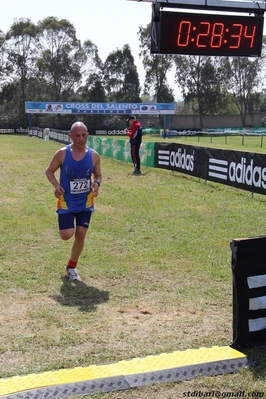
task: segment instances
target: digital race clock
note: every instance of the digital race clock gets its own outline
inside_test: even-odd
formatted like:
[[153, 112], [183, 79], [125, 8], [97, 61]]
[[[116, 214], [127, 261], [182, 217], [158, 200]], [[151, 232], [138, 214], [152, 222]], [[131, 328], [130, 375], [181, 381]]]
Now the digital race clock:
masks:
[[263, 31], [263, 16], [218, 15], [210, 14], [182, 13], [176, 12], [160, 12], [159, 21], [153, 22], [152, 43], [151, 53], [172, 54], [195, 55], [226, 56], [260, 56], [261, 52]]

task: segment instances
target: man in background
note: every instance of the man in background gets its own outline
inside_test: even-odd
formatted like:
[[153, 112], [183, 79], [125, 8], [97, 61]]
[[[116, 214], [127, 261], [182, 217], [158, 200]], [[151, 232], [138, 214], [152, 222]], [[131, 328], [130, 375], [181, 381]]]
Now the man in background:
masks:
[[126, 120], [129, 124], [129, 129], [127, 130], [127, 134], [130, 138], [131, 156], [134, 168], [133, 175], [139, 175], [141, 174], [140, 163], [140, 158], [139, 153], [140, 147], [142, 140], [142, 128], [141, 123], [137, 120], [135, 116], [131, 116]]

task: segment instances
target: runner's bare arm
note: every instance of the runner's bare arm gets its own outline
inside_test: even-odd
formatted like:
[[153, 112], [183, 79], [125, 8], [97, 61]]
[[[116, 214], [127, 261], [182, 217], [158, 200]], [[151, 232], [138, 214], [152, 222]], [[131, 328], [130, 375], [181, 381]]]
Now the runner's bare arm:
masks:
[[102, 181], [101, 167], [100, 164], [100, 158], [99, 154], [95, 151], [93, 149], [92, 156], [93, 163], [94, 167], [93, 180], [92, 186], [93, 185], [94, 196], [97, 197], [99, 192], [99, 187]]
[[47, 178], [54, 187], [55, 189], [55, 195], [58, 199], [59, 196], [64, 194], [64, 190], [60, 185], [55, 176], [55, 173], [59, 168], [62, 164], [65, 156], [65, 148], [58, 150], [54, 155], [50, 163], [46, 169], [45, 172]]

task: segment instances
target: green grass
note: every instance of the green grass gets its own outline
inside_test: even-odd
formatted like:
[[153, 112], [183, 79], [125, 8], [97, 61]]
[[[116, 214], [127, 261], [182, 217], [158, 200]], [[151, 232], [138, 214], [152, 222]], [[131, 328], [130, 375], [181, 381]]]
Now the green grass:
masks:
[[266, 139], [264, 135], [228, 135], [224, 136], [214, 135], [206, 136], [208, 135], [196, 136], [173, 136], [170, 140], [167, 138], [164, 139], [154, 135], [144, 135], [144, 141], [166, 142], [176, 142], [189, 145], [193, 145], [218, 148], [232, 150], [230, 149], [234, 149], [240, 151], [247, 151], [261, 153], [266, 153]]
[[[46, 142], [36, 138], [1, 135], [0, 184], [1, 190], [0, 247], [1, 273], [0, 310], [1, 338], [0, 345], [0, 378], [4, 377], [111, 362], [165, 352], [205, 346], [232, 344], [232, 287], [230, 242], [235, 238], [265, 235], [265, 212], [266, 198], [261, 195], [248, 196], [248, 192], [159, 169], [147, 169], [145, 176], [131, 176], [132, 165], [102, 157], [103, 181], [83, 253], [79, 263], [79, 271], [83, 280], [81, 284], [69, 283], [64, 276], [72, 242], [62, 242], [58, 234], [53, 189], [43, 173], [53, 154], [61, 145], [52, 141]], [[174, 384], [160, 384], [128, 391], [93, 395], [89, 397], [107, 399], [122, 398], [181, 398], [184, 392], [196, 390], [207, 391], [213, 390], [226, 391], [266, 392], [265, 383], [266, 357], [263, 350], [249, 350], [249, 356], [259, 362], [259, 366], [224, 376], [201, 378]], [[254, 151], [254, 143], [249, 146], [249, 151]]]

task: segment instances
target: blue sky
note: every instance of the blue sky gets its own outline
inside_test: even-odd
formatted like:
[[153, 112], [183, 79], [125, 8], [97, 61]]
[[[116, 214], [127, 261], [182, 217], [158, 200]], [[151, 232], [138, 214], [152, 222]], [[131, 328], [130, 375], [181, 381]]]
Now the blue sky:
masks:
[[[37, 0], [8, 0], [2, 8], [0, 15], [0, 28], [5, 34], [16, 19], [27, 17], [35, 23], [49, 16], [54, 16], [60, 19], [67, 19], [73, 24], [76, 30], [78, 39], [82, 41], [91, 40], [98, 48], [100, 57], [104, 61], [110, 52], [114, 51], [118, 48], [122, 48], [125, 44], [129, 44], [138, 70], [141, 86], [143, 86], [145, 76], [139, 55], [139, 45], [138, 32], [139, 26], [146, 26], [151, 20], [151, 3], [138, 1], [116, 0], [46, 0], [41, 2]], [[169, 83], [173, 86], [176, 99], [181, 99], [178, 88], [174, 82], [174, 72], [169, 77]], [[266, 30], [266, 23], [264, 23], [264, 33]]]
[[133, 51], [138, 51], [138, 37], [137, 32], [140, 25], [146, 26], [151, 21], [151, 4], [144, 2], [140, 3], [133, 1], [117, 0], [46, 0], [43, 2], [36, 0], [8, 0], [0, 13], [0, 30], [6, 32], [15, 20], [24, 17], [29, 17], [34, 24], [48, 16], [54, 16], [60, 19], [68, 19], [75, 26], [78, 38], [83, 41], [89, 39], [93, 41], [98, 47], [102, 58], [105, 58], [111, 51], [121, 47], [126, 43], [130, 44]]
[[142, 66], [138, 56], [139, 50], [138, 30], [139, 26], [146, 26], [151, 20], [151, 4], [146, 2], [139, 2], [123, 0], [47, 0], [40, 2], [37, 0], [7, 0], [0, 14], [0, 28], [5, 34], [16, 19], [27, 17], [34, 23], [49, 16], [54, 16], [60, 19], [67, 19], [73, 24], [76, 30], [78, 39], [82, 41], [91, 40], [98, 48], [100, 56], [104, 62], [110, 52], [114, 51], [118, 48], [122, 48], [124, 44], [129, 44], [137, 66], [141, 84], [142, 86], [144, 82], [144, 74]]

